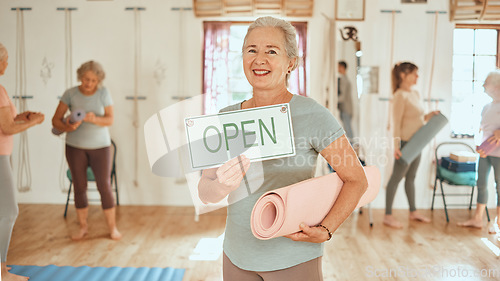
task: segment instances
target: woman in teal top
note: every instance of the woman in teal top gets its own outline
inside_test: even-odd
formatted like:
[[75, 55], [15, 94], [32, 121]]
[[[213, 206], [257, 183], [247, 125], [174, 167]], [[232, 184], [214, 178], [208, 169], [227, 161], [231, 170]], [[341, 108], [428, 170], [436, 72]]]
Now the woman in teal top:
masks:
[[[120, 239], [121, 235], [116, 226], [114, 200], [111, 185], [111, 140], [108, 128], [113, 122], [113, 103], [110, 95], [106, 88], [101, 87], [105, 74], [100, 64], [94, 61], [90, 61], [81, 65], [77, 71], [78, 79], [82, 84], [67, 90], [63, 95], [52, 120], [53, 126], [60, 131], [66, 132], [66, 158], [71, 172], [74, 190], [75, 205], [80, 226], [80, 230], [72, 236], [73, 241], [83, 239], [88, 233], [87, 219], [88, 215], [87, 182], [87, 167], [91, 166], [101, 198], [102, 205], [110, 233], [111, 238], [116, 240]], [[70, 123], [69, 118], [64, 119], [65, 113], [69, 111], [82, 110], [86, 112], [85, 118], [80, 122]]]
[[[238, 188], [245, 176], [247, 182], [262, 182], [259, 189], [253, 194], [232, 204], [228, 208], [224, 246], [223, 274], [225, 281], [239, 280], [323, 280], [321, 267], [322, 243], [329, 240], [331, 236], [351, 213], [367, 187], [366, 177], [357, 157], [338, 122], [328, 110], [310, 98], [294, 95], [287, 90], [287, 82], [291, 72], [298, 66], [298, 51], [295, 30], [291, 24], [285, 21], [271, 17], [262, 17], [252, 23], [245, 38], [243, 48], [243, 66], [246, 77], [253, 88], [253, 97], [246, 101], [226, 108], [221, 111], [245, 109], [289, 102], [295, 141], [296, 155], [292, 157], [262, 161], [263, 174], [256, 171], [248, 159], [243, 156], [229, 161], [219, 168], [204, 170], [198, 187], [201, 200], [206, 203], [217, 203], [229, 194], [228, 201], [232, 202], [230, 193]], [[259, 240], [252, 235], [250, 224], [251, 211], [256, 201], [264, 192], [296, 183], [313, 177], [318, 154], [322, 155], [337, 172], [339, 176], [344, 182], [344, 186], [335, 204], [319, 226], [300, 225], [301, 231], [287, 236], [264, 240]]]

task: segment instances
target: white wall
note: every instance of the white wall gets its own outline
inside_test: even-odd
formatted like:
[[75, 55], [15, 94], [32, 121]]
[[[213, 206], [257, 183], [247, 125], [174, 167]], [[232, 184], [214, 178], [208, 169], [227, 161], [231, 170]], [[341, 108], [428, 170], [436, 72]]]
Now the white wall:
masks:
[[[192, 7], [192, 0], [165, 1], [161, 0], [137, 1], [29, 0], [1, 0], [0, 5], [0, 41], [9, 49], [10, 65], [5, 76], [0, 77], [0, 83], [5, 86], [10, 95], [15, 95], [16, 14], [10, 7], [32, 7], [32, 11], [25, 12], [26, 51], [28, 94], [35, 97], [28, 102], [30, 110], [39, 110], [46, 114], [46, 120], [43, 125], [30, 129], [29, 134], [31, 165], [33, 180], [32, 191], [18, 194], [19, 203], [63, 203], [66, 195], [61, 192], [60, 173], [63, 160], [63, 140], [50, 134], [50, 120], [61, 96], [65, 89], [64, 46], [64, 12], [56, 11], [56, 7], [75, 7], [79, 9], [73, 12], [73, 74], [81, 63], [93, 59], [103, 63], [107, 76], [105, 83], [114, 98], [116, 119], [110, 133], [118, 146], [118, 175], [121, 194], [120, 199], [123, 204], [160, 205], [190, 205], [191, 201], [186, 184], [179, 180], [157, 177], [150, 172], [143, 139], [142, 125], [147, 118], [161, 109], [176, 102], [172, 96], [201, 94], [202, 84], [202, 48], [203, 32], [202, 19], [195, 18], [192, 12], [183, 12], [183, 20], [178, 11], [172, 11], [171, 7]], [[363, 52], [362, 65], [380, 66], [380, 93], [366, 98], [372, 113], [371, 122], [380, 126], [373, 129], [380, 138], [388, 136], [385, 128], [387, 102], [380, 102], [377, 97], [390, 97], [390, 14], [379, 13], [381, 9], [401, 9], [401, 14], [396, 15], [394, 61], [407, 60], [415, 62], [420, 68], [420, 78], [417, 88], [423, 96], [427, 96], [431, 63], [431, 52], [434, 16], [425, 13], [426, 10], [448, 10], [448, 0], [431, 1], [427, 4], [402, 4], [394, 0], [367, 0], [365, 22], [338, 22], [337, 26], [356, 25]], [[314, 17], [308, 19], [309, 92], [311, 97], [319, 100], [321, 95], [324, 34], [326, 19], [322, 14], [334, 19], [334, 0], [315, 0]], [[439, 107], [449, 117], [451, 94], [452, 48], [452, 27], [447, 14], [439, 16], [437, 48], [433, 81], [432, 96], [445, 99]], [[134, 17], [132, 11], [125, 11], [125, 7], [143, 6], [147, 9], [142, 13], [142, 73], [139, 86], [140, 95], [147, 96], [147, 100], [139, 102], [140, 121], [139, 158], [134, 158], [133, 102], [124, 98], [133, 95], [134, 61]], [[424, 153], [417, 182], [417, 205], [427, 209], [430, 205], [431, 191], [428, 186], [431, 179], [430, 152], [428, 148]], [[50, 79], [45, 84], [40, 76], [44, 58], [53, 66]], [[401, 186], [395, 201], [395, 208], [407, 208], [407, 202]], [[380, 193], [373, 206], [379, 208], [384, 207], [384, 192]], [[138, 186], [134, 186], [134, 161], [139, 161]], [[159, 68], [165, 68], [165, 78], [157, 82], [155, 75]], [[448, 140], [448, 127], [438, 136], [438, 141]], [[13, 154], [14, 172], [17, 175], [17, 147]], [[385, 167], [380, 165], [386, 178], [390, 172], [390, 163]], [[380, 151], [390, 157], [391, 151]], [[180, 35], [180, 25], [185, 32]]]
[[[65, 196], [60, 190], [60, 168], [63, 157], [63, 139], [50, 134], [52, 116], [58, 104], [58, 98], [65, 91], [65, 67], [64, 12], [55, 10], [59, 7], [75, 7], [79, 10], [73, 12], [73, 74], [81, 63], [92, 59], [101, 62], [107, 74], [104, 84], [111, 92], [115, 108], [115, 122], [109, 130], [119, 149], [117, 161], [121, 203], [128, 204], [190, 205], [191, 200], [185, 183], [176, 184], [176, 179], [162, 178], [151, 174], [145, 149], [142, 125], [147, 118], [176, 101], [172, 96], [201, 95], [202, 56], [201, 45], [203, 35], [201, 20], [195, 19], [191, 12], [183, 12], [184, 34], [180, 34], [180, 12], [171, 10], [172, 7], [191, 7], [192, 2], [188, 0], [182, 1], [115, 1], [93, 2], [60, 0], [31, 1], [5, 0], [0, 2], [0, 40], [9, 50], [10, 64], [5, 75], [0, 80], [10, 95], [14, 95], [16, 64], [16, 11], [10, 11], [10, 7], [32, 7], [31, 11], [25, 11], [25, 29], [28, 94], [35, 97], [28, 102], [30, 109], [43, 112], [47, 117], [43, 125], [30, 129], [29, 135], [32, 176], [32, 191], [18, 194], [19, 203], [65, 203]], [[133, 102], [124, 98], [134, 95], [134, 12], [125, 10], [125, 7], [145, 7], [147, 11], [141, 12], [142, 36], [142, 74], [139, 80], [139, 95], [147, 96], [147, 100], [139, 102], [139, 157], [135, 160], [134, 153]], [[44, 57], [53, 65], [51, 78], [44, 84], [40, 76]], [[165, 69], [165, 77], [159, 84], [153, 77], [159, 65]], [[134, 164], [136, 160], [139, 167], [138, 178], [139, 186], [134, 186]], [[17, 176], [17, 151], [18, 145], [16, 136], [14, 156], [14, 172]], [[184, 40], [183, 51], [185, 56], [179, 58], [180, 40]], [[78, 85], [74, 74], [74, 85]], [[179, 84], [184, 79], [184, 85]]]

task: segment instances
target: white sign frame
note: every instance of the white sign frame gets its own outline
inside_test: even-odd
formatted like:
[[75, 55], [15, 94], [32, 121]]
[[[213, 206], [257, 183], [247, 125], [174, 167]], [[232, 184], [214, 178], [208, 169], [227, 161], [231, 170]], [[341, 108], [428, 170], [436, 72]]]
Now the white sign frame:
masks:
[[[222, 165], [230, 159], [229, 152], [226, 151], [224, 158], [214, 159], [207, 159], [206, 155], [203, 160], [194, 153], [195, 149], [194, 141], [200, 140], [199, 131], [195, 131], [194, 127], [201, 122], [205, 124], [212, 124], [211, 127], [216, 127], [221, 124], [220, 119], [229, 119], [233, 122], [240, 122], [251, 115], [255, 119], [272, 116], [279, 126], [275, 126], [279, 132], [275, 134], [276, 142], [280, 141], [280, 145], [271, 152], [267, 151], [262, 151], [265, 144], [254, 149], [252, 147], [242, 153], [252, 161], [260, 161], [295, 156], [296, 153], [290, 109], [290, 105], [288, 103], [226, 112], [216, 114], [191, 117], [184, 118], [184, 125], [188, 147], [191, 168], [197, 170], [218, 167]], [[204, 140], [208, 129], [205, 129], [202, 138]], [[224, 137], [227, 145], [227, 136]], [[222, 140], [219, 135], [219, 139], [222, 144]], [[269, 146], [263, 149], [269, 150]], [[254, 134], [258, 135], [257, 129]], [[219, 153], [220, 144], [217, 151]]]

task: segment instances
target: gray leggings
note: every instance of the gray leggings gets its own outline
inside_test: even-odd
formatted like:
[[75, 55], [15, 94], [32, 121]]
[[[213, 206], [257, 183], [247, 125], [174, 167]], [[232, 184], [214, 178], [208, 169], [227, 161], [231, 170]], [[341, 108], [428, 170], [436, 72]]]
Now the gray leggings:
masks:
[[5, 264], [12, 232], [19, 210], [15, 197], [15, 188], [12, 175], [12, 171], [9, 159], [10, 155], [0, 155], [0, 250], [1, 262]]
[[284, 281], [282, 280], [290, 281], [323, 281], [322, 272], [322, 261], [321, 257], [305, 262], [289, 268], [274, 271], [258, 272], [244, 270], [234, 265], [224, 253], [223, 258], [223, 281]]
[[488, 192], [487, 188], [488, 178], [492, 167], [493, 167], [497, 193], [497, 206], [500, 207], [500, 157], [487, 156], [486, 158], [480, 158], [478, 166], [478, 175], [477, 186], [478, 188], [477, 203], [483, 204], [487, 204], [488, 198]]
[[[399, 184], [403, 177], [405, 180], [405, 190], [407, 197], [410, 209], [411, 212], [416, 211], [415, 200], [415, 186], [414, 181], [421, 157], [420, 153], [417, 158], [409, 165], [404, 165], [399, 161], [395, 161], [393, 171], [389, 181], [387, 185], [386, 192], [386, 206], [385, 215], [392, 215], [392, 207], [396, 191]], [[401, 140], [402, 148], [407, 142]]]
[[93, 172], [96, 182], [97, 188], [101, 197], [102, 209], [114, 208], [114, 199], [113, 192], [111, 188], [111, 167], [112, 163], [111, 156], [111, 149], [108, 147], [97, 149], [80, 149], [66, 145], [66, 158], [71, 172], [74, 188], [75, 208], [85, 208], [88, 206], [87, 189], [87, 167], [90, 166]]

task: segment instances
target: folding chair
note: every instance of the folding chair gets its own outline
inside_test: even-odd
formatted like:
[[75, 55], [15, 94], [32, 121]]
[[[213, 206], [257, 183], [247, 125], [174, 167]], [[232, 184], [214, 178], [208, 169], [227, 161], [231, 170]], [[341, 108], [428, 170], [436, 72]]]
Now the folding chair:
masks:
[[[476, 188], [475, 181], [473, 185], [466, 185], [471, 187], [471, 193], [445, 193], [443, 186], [443, 182], [449, 185], [454, 186], [467, 186], [457, 182], [453, 179], [449, 177], [445, 177], [441, 174], [439, 152], [441, 147], [441, 152], [446, 147], [455, 146], [456, 148], [465, 149], [475, 153], [475, 150], [469, 145], [465, 143], [461, 142], [443, 142], [438, 145], [435, 150], [436, 169], [436, 173], [433, 191], [433, 195], [431, 207], [431, 211], [433, 209], [435, 197], [441, 195], [443, 200], [444, 208], [445, 213], [447, 222], [449, 222], [449, 218], [447, 208], [449, 206], [468, 206], [470, 211], [471, 210], [473, 203], [474, 188]], [[447, 204], [445, 197], [460, 197], [458, 196], [470, 197], [470, 201], [469, 204]], [[436, 193], [437, 183], [439, 182], [441, 193]], [[486, 214], [489, 222], [490, 219], [487, 207], [486, 208]], [[450, 152], [450, 150], [447, 151]]]
[[[114, 181], [114, 186], [113, 190], [116, 194], [116, 204], [118, 207], [119, 203], [119, 197], [117, 180], [116, 171], [116, 158], [117, 150], [115, 142], [112, 139], [111, 142], [113, 149], [112, 163], [111, 174], [111, 184], [112, 186]], [[65, 216], [66, 218], [67, 214], [68, 207], [70, 200], [74, 200], [75, 199], [71, 199], [71, 193], [73, 185], [71, 173], [69, 169], [67, 171], [67, 176], [70, 182], [69, 188], [68, 191], [66, 204], [64, 214], [64, 218]], [[95, 178], [91, 168], [87, 166], [87, 180], [90, 181], [94, 181], [95, 183]], [[97, 189], [89, 189], [89, 191], [97, 191]], [[94, 201], [91, 199], [89, 199], [89, 201]]]

